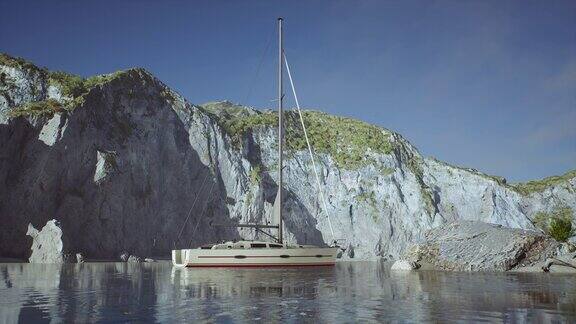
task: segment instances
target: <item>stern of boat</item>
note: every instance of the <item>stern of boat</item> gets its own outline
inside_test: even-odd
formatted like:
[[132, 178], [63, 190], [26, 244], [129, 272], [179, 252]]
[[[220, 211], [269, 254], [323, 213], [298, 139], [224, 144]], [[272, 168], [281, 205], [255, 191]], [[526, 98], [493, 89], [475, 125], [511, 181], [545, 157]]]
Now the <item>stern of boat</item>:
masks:
[[173, 265], [181, 267], [184, 267], [185, 265], [185, 250], [172, 250], [172, 261]]

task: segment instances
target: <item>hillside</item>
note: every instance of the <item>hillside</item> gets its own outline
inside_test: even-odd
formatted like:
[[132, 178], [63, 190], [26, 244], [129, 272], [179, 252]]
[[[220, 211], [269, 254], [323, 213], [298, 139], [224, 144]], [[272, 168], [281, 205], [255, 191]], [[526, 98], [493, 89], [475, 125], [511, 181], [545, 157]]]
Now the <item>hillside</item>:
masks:
[[[54, 218], [60, 220], [72, 253], [82, 251], [90, 258], [111, 258], [124, 251], [141, 255], [168, 255], [180, 230], [184, 233], [175, 246], [193, 246], [216, 240], [256, 237], [250, 229], [239, 230], [210, 226], [211, 223], [268, 222], [276, 189], [276, 117], [274, 113], [236, 105], [226, 101], [197, 105], [190, 103], [145, 70], [138, 68], [84, 79], [67, 73], [49, 71], [24, 60], [0, 54], [0, 182], [0, 256], [24, 258], [29, 254], [30, 239], [24, 236], [29, 222], [37, 228]], [[358, 259], [399, 257], [409, 242], [419, 239], [425, 230], [455, 219], [484, 221], [516, 228], [534, 229], [533, 218], [565, 207], [576, 212], [576, 170], [564, 175], [521, 184], [509, 184], [502, 178], [487, 175], [473, 169], [455, 167], [432, 158], [423, 157], [414, 146], [397, 133], [353, 119], [335, 116], [316, 111], [306, 111], [304, 116], [318, 160], [336, 239], [342, 239], [348, 248], [348, 256]], [[289, 110], [286, 114], [286, 229], [288, 238], [291, 242], [320, 244], [332, 241], [326, 215], [322, 209], [297, 115]]]

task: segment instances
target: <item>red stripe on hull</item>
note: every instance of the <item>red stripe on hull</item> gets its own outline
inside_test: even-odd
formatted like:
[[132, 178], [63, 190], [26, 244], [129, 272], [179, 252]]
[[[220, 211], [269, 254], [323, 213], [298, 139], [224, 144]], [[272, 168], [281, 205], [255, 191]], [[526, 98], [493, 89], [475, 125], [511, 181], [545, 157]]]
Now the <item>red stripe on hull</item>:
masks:
[[293, 267], [314, 266], [334, 266], [336, 263], [318, 263], [316, 264], [187, 264], [186, 267]]
[[[317, 258], [328, 257], [333, 257], [330, 255], [322, 255], [318, 257], [319, 256], [313, 255], [300, 255], [302, 256], [294, 255], [289, 255], [290, 258], [305, 257]], [[276, 258], [281, 256], [276, 255], [270, 256], [266, 255], [262, 256], [255, 255], [253, 256], [242, 256], [245, 258]], [[232, 255], [228, 256], [198, 256], [198, 258], [236, 258], [236, 256]]]

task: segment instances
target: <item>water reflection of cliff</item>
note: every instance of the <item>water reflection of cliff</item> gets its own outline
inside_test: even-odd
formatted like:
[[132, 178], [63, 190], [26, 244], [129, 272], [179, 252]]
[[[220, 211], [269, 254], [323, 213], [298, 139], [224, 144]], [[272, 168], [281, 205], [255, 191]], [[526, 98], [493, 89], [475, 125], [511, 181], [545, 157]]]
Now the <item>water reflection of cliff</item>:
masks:
[[535, 274], [463, 273], [447, 273], [427, 271], [400, 273], [390, 273], [389, 266], [374, 262], [340, 263], [334, 268], [251, 269], [175, 269], [168, 263], [137, 264], [115, 263], [100, 263], [69, 265], [0, 264], [0, 322], [34, 321], [77, 322], [111, 321], [226, 320], [252, 321], [257, 319], [278, 321], [283, 320], [334, 322], [357, 320], [384, 320], [445, 321], [450, 320], [531, 321], [576, 320], [576, 281], [570, 276]]

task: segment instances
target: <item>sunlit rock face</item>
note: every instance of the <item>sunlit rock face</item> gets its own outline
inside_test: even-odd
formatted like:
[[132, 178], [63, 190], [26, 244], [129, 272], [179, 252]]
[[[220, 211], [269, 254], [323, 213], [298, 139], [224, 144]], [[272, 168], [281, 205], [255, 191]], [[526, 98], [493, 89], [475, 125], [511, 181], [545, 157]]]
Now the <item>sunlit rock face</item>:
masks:
[[457, 221], [445, 224], [427, 231], [423, 242], [410, 247], [407, 254], [407, 258], [424, 262], [439, 270], [464, 271], [506, 271], [520, 267], [533, 266], [544, 261], [548, 258], [555, 255], [559, 242], [538, 232], [519, 229], [514, 229], [498, 225], [475, 221]]
[[64, 263], [72, 260], [68, 260], [68, 256], [65, 252], [63, 237], [63, 233], [59, 223], [57, 220], [49, 220], [45, 226], [38, 230], [29, 224], [26, 235], [30, 236], [33, 241], [31, 247], [32, 252], [28, 261], [31, 263]]
[[[274, 113], [222, 102], [199, 105], [191, 104], [145, 70], [136, 69], [85, 79], [57, 78], [49, 72], [3, 57], [0, 66], [0, 142], [2, 149], [0, 163], [0, 256], [28, 258], [30, 242], [24, 239], [28, 222], [37, 227], [56, 217], [68, 230], [64, 233], [75, 251], [82, 251], [87, 258], [114, 258], [122, 252], [143, 256], [166, 256], [173, 247], [183, 247], [229, 239], [267, 238], [248, 229], [211, 226], [217, 224], [272, 222], [271, 211], [277, 188], [277, 127]], [[309, 111], [304, 116], [316, 154], [316, 161], [329, 218], [325, 212], [297, 115], [287, 112], [284, 197], [285, 230], [288, 241], [304, 244], [327, 244], [336, 239], [354, 253], [343, 253], [343, 257], [357, 259], [398, 258], [410, 242], [417, 241], [425, 231], [451, 220], [478, 220], [515, 228], [534, 229], [531, 219], [537, 212], [550, 212], [561, 206], [576, 210], [576, 176], [572, 173], [535, 190], [523, 190], [471, 169], [458, 168], [420, 155], [416, 148], [397, 133], [353, 120]]]

